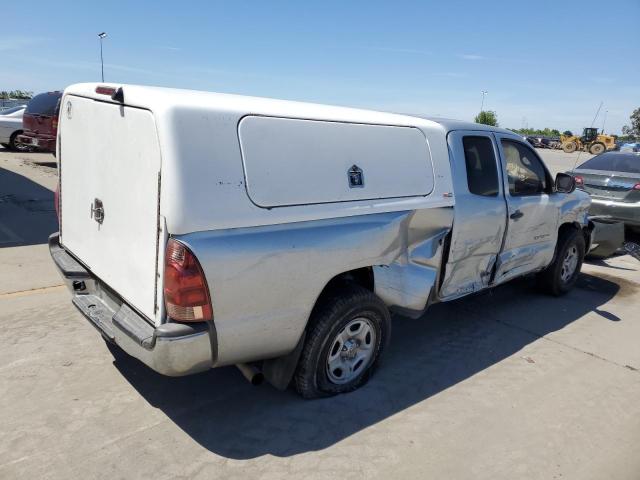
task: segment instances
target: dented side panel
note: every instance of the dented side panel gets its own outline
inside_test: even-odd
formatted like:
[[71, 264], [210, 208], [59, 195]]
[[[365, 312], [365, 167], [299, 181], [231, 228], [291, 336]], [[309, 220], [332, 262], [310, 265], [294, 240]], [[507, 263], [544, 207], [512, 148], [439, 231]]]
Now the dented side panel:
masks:
[[456, 201], [454, 224], [444, 278], [439, 294], [441, 300], [451, 300], [482, 289], [489, 285], [494, 264], [501, 248], [505, 232], [506, 216], [506, 206], [502, 184], [498, 181], [498, 193], [494, 196], [485, 196], [472, 194], [468, 187], [463, 137], [482, 137], [492, 142], [498, 179], [501, 178], [497, 153], [491, 132], [475, 131], [455, 131], [448, 134], [448, 140]]
[[[560, 223], [561, 198], [555, 193], [543, 193], [515, 196], [510, 194], [506, 154], [502, 141], [507, 140], [520, 143], [539, 159], [533, 150], [520, 139], [512, 136], [496, 133], [496, 141], [500, 155], [503, 175], [503, 187], [507, 204], [508, 214], [504, 243], [498, 261], [494, 284], [499, 284], [527, 273], [541, 270], [552, 262], [558, 235], [558, 230]], [[547, 171], [548, 182], [553, 181]]]
[[375, 214], [275, 225], [202, 232], [178, 236], [195, 254], [203, 267], [211, 293], [218, 344], [217, 366], [277, 357], [293, 350], [303, 332], [318, 297], [330, 280], [341, 273], [360, 268], [374, 266], [376, 293], [390, 305], [410, 309], [423, 309], [436, 280], [442, 252], [441, 239], [450, 231], [453, 215], [452, 207]]

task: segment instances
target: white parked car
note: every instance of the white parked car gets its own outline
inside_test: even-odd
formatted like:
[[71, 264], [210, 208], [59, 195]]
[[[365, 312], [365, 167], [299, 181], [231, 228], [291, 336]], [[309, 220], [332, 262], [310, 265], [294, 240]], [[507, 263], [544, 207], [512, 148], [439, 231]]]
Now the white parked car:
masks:
[[23, 132], [22, 128], [22, 119], [26, 106], [22, 105], [0, 111], [0, 143], [3, 147], [14, 150], [24, 150], [28, 148], [16, 142], [17, 136]]
[[640, 152], [640, 143], [627, 143], [623, 145], [622, 145], [620, 149], [621, 152], [633, 153], [637, 153]]
[[58, 148], [60, 233], [50, 236], [50, 253], [72, 292], [74, 304], [108, 341], [162, 374], [177, 376], [235, 363], [253, 381], [261, 374], [274, 386], [285, 389], [291, 381], [305, 398], [348, 392], [366, 383], [390, 338], [391, 309], [418, 318], [433, 303], [452, 300], [534, 272], [548, 291], [558, 296], [574, 287], [593, 229], [587, 217], [589, 195], [575, 190], [574, 178], [561, 172], [554, 181], [536, 152], [519, 136], [507, 130], [477, 124], [260, 98], [138, 86], [79, 84], [67, 88], [61, 101]]

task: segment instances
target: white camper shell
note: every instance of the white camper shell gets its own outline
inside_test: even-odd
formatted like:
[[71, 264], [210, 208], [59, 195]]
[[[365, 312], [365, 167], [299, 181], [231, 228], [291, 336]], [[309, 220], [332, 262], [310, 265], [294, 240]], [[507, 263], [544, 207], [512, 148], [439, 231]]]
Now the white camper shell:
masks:
[[[135, 86], [112, 86], [125, 91], [125, 106], [96, 91], [95, 83], [69, 86], [61, 104], [60, 127], [63, 141], [58, 152], [61, 163], [61, 243], [132, 306], [158, 325], [164, 321], [161, 303], [155, 292], [162, 279], [161, 255], [168, 235], [294, 222], [454, 205], [446, 142], [439, 125], [428, 120], [383, 113], [232, 95]], [[347, 172], [353, 165], [361, 169], [365, 187], [350, 188]], [[100, 225], [88, 213], [97, 198], [104, 203], [105, 219]]]
[[[545, 209], [514, 200], [537, 224], [547, 214], [548, 233], [536, 241], [512, 239], [513, 248], [507, 252], [510, 179], [505, 166], [504, 142], [523, 142], [510, 132], [481, 126], [354, 109], [241, 96], [129, 85], [79, 84], [65, 89], [59, 121], [60, 233], [51, 240], [52, 256], [73, 290], [75, 303], [106, 337], [163, 374], [181, 375], [216, 366], [261, 361], [269, 380], [300, 374], [299, 356], [305, 357], [320, 301], [344, 287], [351, 297], [368, 290], [376, 317], [341, 325], [339, 351], [324, 370], [329, 387], [315, 386], [326, 393], [362, 384], [387, 339], [388, 306], [418, 317], [431, 302], [459, 297], [527, 272], [545, 270], [555, 257], [559, 228], [566, 222], [585, 229], [587, 200], [570, 191], [545, 201]], [[166, 310], [167, 264], [171, 241], [184, 247], [203, 276], [213, 314], [206, 322], [176, 322]], [[495, 196], [474, 199], [468, 188], [462, 136], [465, 129], [471, 138], [484, 138], [492, 147], [496, 186]], [[546, 179], [544, 195], [553, 197], [552, 180]], [[517, 254], [524, 252], [534, 260], [519, 264]]]

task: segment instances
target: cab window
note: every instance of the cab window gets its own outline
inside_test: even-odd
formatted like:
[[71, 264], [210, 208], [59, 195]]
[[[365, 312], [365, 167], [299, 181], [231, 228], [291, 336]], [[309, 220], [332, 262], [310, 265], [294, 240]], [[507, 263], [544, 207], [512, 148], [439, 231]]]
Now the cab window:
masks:
[[497, 196], [499, 192], [499, 184], [496, 160], [493, 145], [490, 138], [482, 136], [465, 136], [463, 140], [467, 177], [468, 188], [470, 193], [483, 196]]
[[504, 153], [509, 187], [510, 196], [520, 196], [541, 194], [547, 192], [549, 184], [547, 177], [546, 171], [542, 163], [535, 153], [529, 148], [518, 142], [503, 139], [501, 140], [502, 148]]

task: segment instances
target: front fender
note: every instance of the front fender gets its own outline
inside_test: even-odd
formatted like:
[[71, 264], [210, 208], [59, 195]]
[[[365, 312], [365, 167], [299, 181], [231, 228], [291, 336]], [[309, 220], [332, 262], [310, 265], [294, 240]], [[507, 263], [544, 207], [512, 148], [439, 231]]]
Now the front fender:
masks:
[[588, 212], [591, 202], [591, 198], [587, 193], [580, 190], [576, 190], [569, 194], [562, 194], [563, 196], [560, 201], [559, 210], [559, 225], [569, 223], [578, 224], [582, 228], [589, 226]]

